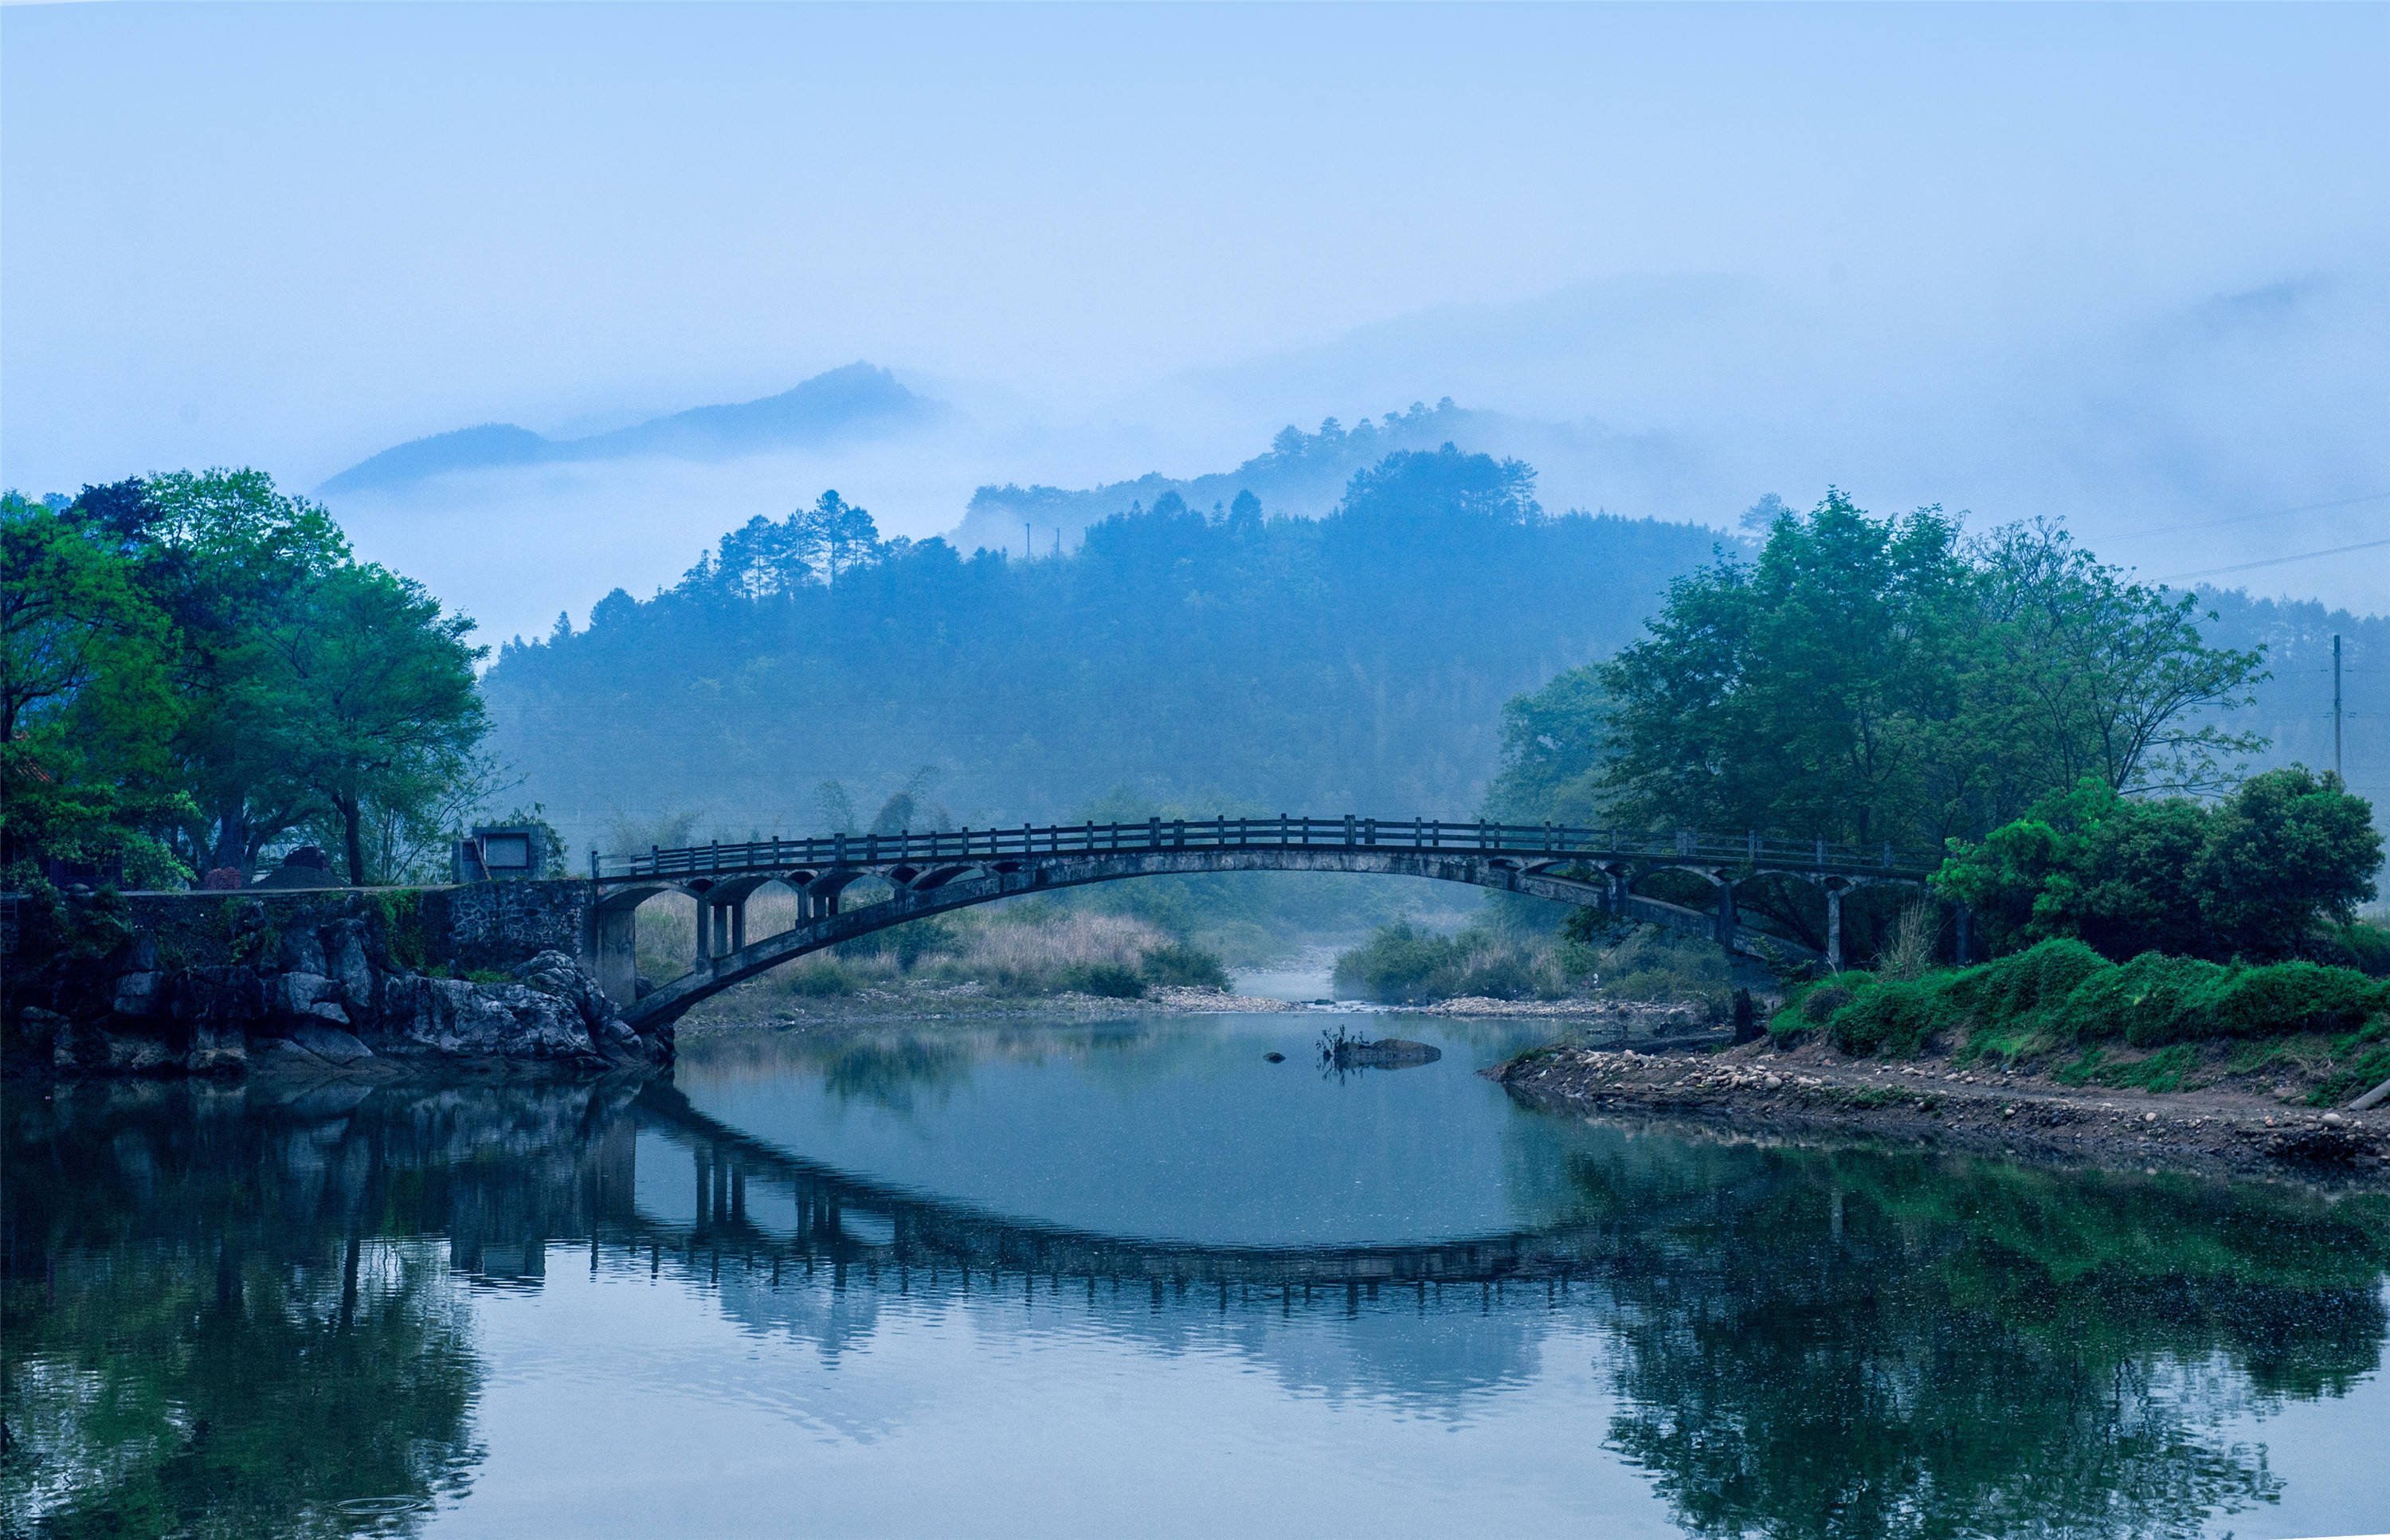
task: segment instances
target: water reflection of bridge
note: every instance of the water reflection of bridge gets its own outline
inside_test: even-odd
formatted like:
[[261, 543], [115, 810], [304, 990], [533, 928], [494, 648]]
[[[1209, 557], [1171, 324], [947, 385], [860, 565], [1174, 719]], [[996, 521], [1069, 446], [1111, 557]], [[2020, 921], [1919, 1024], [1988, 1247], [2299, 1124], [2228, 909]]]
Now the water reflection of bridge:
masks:
[[[1297, 1247], [1211, 1245], [1119, 1237], [1014, 1219], [859, 1177], [796, 1155], [709, 1118], [671, 1086], [654, 1085], [642, 1094], [636, 1106], [641, 1123], [689, 1150], [697, 1218], [687, 1227], [642, 1226], [672, 1233], [675, 1247], [684, 1243], [880, 1274], [969, 1272], [1050, 1278], [1150, 1282], [1155, 1289], [1225, 1286], [1403, 1288], [1531, 1280], [1561, 1283], [1599, 1274], [1620, 1252], [1606, 1226], [1565, 1227], [1402, 1245]], [[794, 1226], [766, 1226], [750, 1214], [750, 1187], [771, 1189], [794, 1203]]]

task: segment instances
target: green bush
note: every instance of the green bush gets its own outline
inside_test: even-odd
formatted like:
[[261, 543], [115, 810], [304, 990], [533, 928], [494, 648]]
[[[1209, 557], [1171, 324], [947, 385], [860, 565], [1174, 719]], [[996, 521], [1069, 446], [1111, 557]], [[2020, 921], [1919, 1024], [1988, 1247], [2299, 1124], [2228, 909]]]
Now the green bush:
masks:
[[2082, 982], [2066, 999], [2058, 1022], [2065, 1034], [2081, 1043], [2121, 1036], [2133, 1046], [2151, 1046], [2206, 1034], [2190, 1027], [2204, 999], [2232, 972], [2229, 968], [2204, 960], [2146, 953], [2123, 965], [2105, 968]]
[[833, 958], [817, 956], [794, 967], [785, 977], [784, 988], [787, 994], [807, 997], [825, 997], [851, 995], [859, 987], [854, 976]]
[[1338, 958], [1333, 982], [1339, 993], [1395, 1004], [1420, 1003], [1465, 996], [1520, 998], [1556, 994], [1547, 968], [1521, 943], [1473, 928], [1448, 938], [1416, 930], [1406, 920], [1379, 928], [1368, 942]]
[[2333, 959], [2374, 978], [2390, 977], [2390, 928], [2367, 920], [2356, 920], [2335, 927], [2327, 927], [2328, 935], [2340, 957]]
[[2240, 970], [2217, 984], [2201, 1003], [2200, 1030], [2183, 1034], [2250, 1037], [2281, 1035], [2303, 1032], [2348, 1032], [2361, 1026], [2371, 1014], [2390, 1008], [2390, 985], [2349, 970], [2297, 962]]
[[1121, 964], [1104, 960], [1067, 966], [1056, 973], [1056, 982], [1060, 990], [1111, 998], [1138, 998], [1145, 993], [1146, 984], [1136, 970]]
[[1221, 958], [1208, 950], [1185, 943], [1172, 943], [1148, 952], [1141, 962], [1145, 981], [1155, 986], [1201, 988], [1226, 991], [1229, 986], [1229, 976]]
[[933, 916], [906, 922], [839, 943], [831, 949], [838, 957], [861, 960], [886, 956], [893, 958], [900, 971], [910, 972], [921, 958], [952, 950], [958, 937], [955, 925], [945, 918]]
[[1339, 956], [1332, 980], [1336, 990], [1390, 1003], [1409, 1003], [1428, 998], [1429, 982], [1440, 971], [1455, 969], [1463, 957], [1462, 950], [1455, 940], [1417, 930], [1406, 919], [1380, 927], [1363, 945]]
[[2069, 939], [2045, 942], [2024, 952], [1974, 968], [1936, 972], [1915, 981], [1858, 982], [1847, 976], [1798, 992], [1771, 1029], [1782, 1033], [1823, 1021], [1829, 1040], [1851, 1054], [1915, 1053], [1938, 1033], [1961, 1039], [1969, 1052], [2031, 1053], [2066, 1043], [2088, 1044], [2121, 1039], [2130, 1046], [2152, 1048], [2215, 1038], [2271, 1038], [2312, 1033], [2350, 1033], [2390, 1007], [2390, 984], [2350, 970], [2297, 962], [2255, 968], [2148, 953], [2121, 965], [2107, 963], [2084, 943]]
[[1882, 1052], [1915, 1053], [1936, 1033], [1956, 1024], [1959, 1013], [1946, 979], [1932, 977], [1912, 981], [1884, 981], [1833, 1013], [1829, 1030], [1830, 1039], [1845, 1051], [1857, 1055]]

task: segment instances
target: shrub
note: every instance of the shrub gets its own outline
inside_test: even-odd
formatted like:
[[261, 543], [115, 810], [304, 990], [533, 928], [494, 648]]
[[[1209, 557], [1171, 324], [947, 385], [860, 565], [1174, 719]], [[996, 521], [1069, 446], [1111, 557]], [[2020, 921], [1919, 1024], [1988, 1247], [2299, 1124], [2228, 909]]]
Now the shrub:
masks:
[[2390, 1008], [2390, 986], [2351, 970], [2297, 962], [2236, 971], [2211, 988], [2201, 1002], [2196, 1032], [2186, 1031], [2183, 1035], [2269, 1036], [2306, 1032], [2348, 1032], [2363, 1025], [2370, 1015]]
[[2058, 1017], [2062, 1030], [2079, 1043], [2120, 1036], [2136, 1047], [2169, 1043], [2204, 1033], [2185, 1029], [2203, 998], [2231, 973], [2228, 968], [2203, 960], [2146, 953], [2125, 964], [2103, 969], [2084, 980], [2065, 1000]]
[[1936, 1033], [1955, 1024], [1956, 1012], [1946, 981], [1938, 979], [1885, 981], [1834, 1013], [1830, 1021], [1829, 1039], [1846, 1052], [1857, 1055], [1882, 1052], [1915, 1053]]
[[1156, 986], [1198, 988], [1226, 991], [1229, 986], [1229, 976], [1220, 957], [1210, 952], [1187, 943], [1171, 943], [1148, 951], [1141, 965], [1146, 982]]
[[1398, 1003], [1412, 1002], [1431, 997], [1425, 991], [1435, 973], [1457, 966], [1462, 952], [1456, 940], [1416, 930], [1407, 919], [1380, 927], [1364, 944], [1339, 956], [1333, 974], [1333, 986], [1341, 993], [1354, 993], [1371, 999]]
[[787, 994], [803, 997], [825, 997], [854, 994], [858, 984], [852, 972], [831, 957], [816, 956], [790, 969], [784, 977], [783, 988]]
[[1961, 993], [1963, 1003], [1990, 1021], [2011, 1023], [2027, 1015], [2055, 1011], [2084, 981], [2113, 966], [2090, 946], [2070, 938], [2044, 942], [2025, 951], [1979, 967], [1946, 975]]
[[1799, 1007], [1804, 1019], [1814, 1024], [1823, 1024], [1841, 1007], [1849, 1004], [1856, 998], [1855, 991], [1843, 985], [1831, 983], [1807, 993], [1802, 999]]
[[1731, 966], [1725, 953], [1712, 943], [1678, 936], [1652, 926], [1639, 926], [1603, 951], [1599, 964], [1603, 992], [1622, 998], [1638, 1000], [1690, 1000], [1715, 1004], [1724, 1003], [1733, 987]]
[[1472, 928], [1449, 938], [1418, 930], [1406, 920], [1380, 928], [1367, 943], [1340, 957], [1333, 979], [1337, 991], [1389, 1003], [1418, 1003], [1463, 996], [1513, 998], [1558, 995], [1561, 990], [1550, 960], [1549, 949]]
[[2334, 955], [2325, 960], [2354, 969], [2374, 978], [2390, 977], [2390, 928], [2368, 920], [2357, 920], [2334, 927], [2327, 927], [2325, 938]]
[[1136, 970], [1121, 964], [1104, 961], [1071, 965], [1060, 969], [1055, 979], [1058, 986], [1065, 991], [1113, 998], [1137, 998], [1144, 995], [1146, 984]]
[[863, 960], [884, 958], [891, 960], [898, 970], [908, 972], [924, 957], [951, 951], [957, 942], [956, 927], [947, 918], [933, 916], [913, 920], [837, 943], [831, 950], [841, 958]]

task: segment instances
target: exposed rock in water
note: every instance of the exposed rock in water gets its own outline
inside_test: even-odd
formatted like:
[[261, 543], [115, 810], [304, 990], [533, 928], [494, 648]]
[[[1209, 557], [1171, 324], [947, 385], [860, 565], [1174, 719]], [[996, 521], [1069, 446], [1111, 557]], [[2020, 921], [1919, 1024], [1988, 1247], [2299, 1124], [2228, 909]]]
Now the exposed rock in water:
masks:
[[1402, 1068], [1434, 1062], [1442, 1058], [1440, 1048], [1414, 1040], [1389, 1038], [1372, 1042], [1356, 1038], [1335, 1040], [1330, 1046], [1330, 1055], [1335, 1068]]

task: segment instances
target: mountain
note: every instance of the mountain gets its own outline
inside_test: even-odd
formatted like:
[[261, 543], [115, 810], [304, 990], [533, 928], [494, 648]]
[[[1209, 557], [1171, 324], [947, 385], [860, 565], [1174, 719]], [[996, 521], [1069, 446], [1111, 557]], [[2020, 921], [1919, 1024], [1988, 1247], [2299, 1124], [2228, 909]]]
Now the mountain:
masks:
[[814, 788], [836, 779], [870, 805], [931, 764], [944, 771], [936, 794], [960, 822], [980, 825], [1066, 817], [1119, 787], [1155, 802], [1262, 812], [1315, 810], [1468, 815], [1496, 768], [1503, 702], [1631, 639], [1676, 576], [1708, 559], [1718, 536], [1706, 527], [1542, 511], [1526, 468], [1443, 449], [1382, 456], [1326, 518], [1292, 517], [1242, 497], [1217, 519], [1165, 494], [1140, 513], [1109, 516], [1063, 557], [964, 556], [943, 539], [896, 543], [824, 584], [754, 580], [763, 531], [726, 535], [723, 556], [648, 601], [618, 591], [592, 608], [587, 628], [503, 647], [483, 685], [496, 727], [492, 745], [581, 847], [608, 829], [686, 815], [729, 839], [819, 826]]
[[930, 422], [944, 413], [941, 404], [913, 394], [887, 370], [859, 362], [816, 376], [780, 394], [747, 403], [698, 407], [616, 430], [578, 439], [553, 441], [512, 424], [488, 424], [433, 435], [385, 450], [332, 477], [316, 489], [318, 495], [394, 489], [435, 475], [526, 465], [650, 457], [719, 461], [764, 452], [883, 434]]
[[[1540, 468], [1557, 461], [1568, 470], [1555, 500], [1564, 506], [1599, 505], [1601, 499], [1581, 497], [1587, 466], [1599, 465], [1608, 473], [1607, 486], [1632, 500], [1635, 483], [1686, 472], [1683, 447], [1662, 435], [1613, 434], [1596, 422], [1548, 423], [1459, 407], [1447, 396], [1432, 409], [1420, 403], [1374, 421], [1364, 416], [1348, 430], [1331, 417], [1311, 434], [1291, 425], [1279, 431], [1269, 449], [1229, 470], [1176, 479], [1160, 472], [1078, 490], [1037, 484], [982, 484], [971, 497], [961, 523], [946, 538], [960, 549], [1013, 550], [1028, 526], [1035, 554], [1050, 554], [1058, 533], [1064, 547], [1074, 545], [1087, 528], [1115, 514], [1156, 507], [1171, 496], [1195, 509], [1222, 510], [1248, 492], [1275, 513], [1317, 519], [1332, 511], [1352, 476], [1393, 452], [1430, 450], [1449, 443], [1463, 450], [1527, 460]], [[1741, 506], [1720, 504], [1707, 510], [1721, 519]]]

